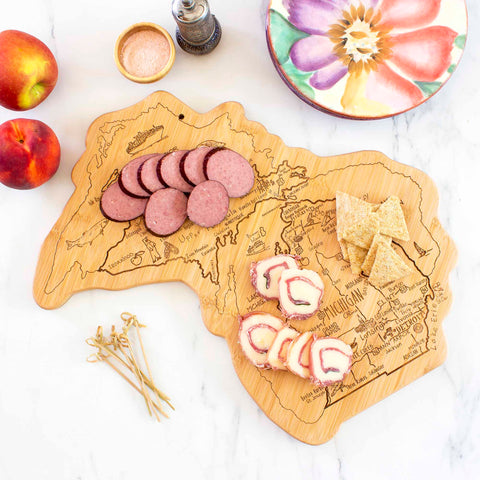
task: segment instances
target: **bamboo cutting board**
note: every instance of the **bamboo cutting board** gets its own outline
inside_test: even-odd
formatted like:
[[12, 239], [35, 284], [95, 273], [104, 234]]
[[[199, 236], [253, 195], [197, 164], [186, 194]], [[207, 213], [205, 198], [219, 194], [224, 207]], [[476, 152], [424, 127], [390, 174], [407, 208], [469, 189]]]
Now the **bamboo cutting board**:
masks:
[[[245, 118], [243, 109], [238, 103], [226, 103], [205, 114], [197, 113], [166, 92], [157, 92], [132, 107], [105, 115], [95, 121], [88, 131], [85, 152], [73, 170], [72, 176], [76, 189], [42, 247], [34, 285], [34, 296], [39, 305], [48, 309], [60, 307], [74, 293], [93, 288], [116, 290], [157, 282], [182, 281], [196, 291], [200, 299], [203, 319], [209, 331], [226, 338], [239, 379], [255, 401], [272, 420], [297, 439], [310, 444], [320, 444], [332, 438], [342, 422], [440, 365], [447, 354], [441, 323], [451, 304], [448, 276], [456, 260], [456, 249], [436, 218], [438, 196], [434, 184], [424, 173], [393, 161], [378, 152], [362, 152], [332, 157], [318, 157], [304, 149], [290, 148], [260, 125]], [[256, 185], [247, 197], [231, 200], [228, 218], [215, 228], [203, 229], [188, 222], [175, 234], [164, 238], [156, 237], [147, 231], [142, 219], [124, 223], [115, 223], [105, 219], [98, 208], [102, 193], [116, 178], [123, 165], [136, 156], [179, 149], [191, 149], [200, 145], [227, 146], [244, 155], [255, 168]], [[303, 266], [319, 272], [326, 284], [322, 309], [311, 320], [290, 322], [300, 331], [313, 330], [325, 336], [336, 336], [350, 344], [354, 352], [352, 371], [343, 383], [326, 388], [319, 388], [286, 372], [259, 370], [247, 361], [237, 343], [238, 315], [257, 310], [280, 315], [277, 304], [257, 297], [249, 280], [250, 262], [281, 253], [301, 255]], [[337, 189], [379, 204], [390, 195], [401, 197], [412, 241], [396, 243], [395, 247], [415, 273], [383, 289], [373, 288], [366, 279], [352, 274], [349, 266], [342, 258], [336, 237], [335, 194]]]

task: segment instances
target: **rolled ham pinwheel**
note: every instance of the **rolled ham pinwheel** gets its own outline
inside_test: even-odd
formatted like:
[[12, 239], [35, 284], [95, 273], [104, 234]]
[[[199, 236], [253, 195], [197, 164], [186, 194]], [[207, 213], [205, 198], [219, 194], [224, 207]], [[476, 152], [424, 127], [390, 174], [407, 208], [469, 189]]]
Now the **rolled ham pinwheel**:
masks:
[[257, 292], [260, 296], [268, 300], [277, 299], [279, 298], [279, 282], [282, 272], [287, 269], [299, 269], [299, 257], [291, 255], [282, 254], [262, 260], [261, 261], [252, 263], [250, 270], [251, 281]]
[[253, 312], [239, 318], [240, 323], [239, 334], [239, 340], [242, 350], [250, 361], [256, 366], [260, 368], [270, 368], [267, 358], [268, 352], [279, 330], [285, 326], [282, 320], [270, 314], [259, 312]]
[[310, 348], [314, 338], [313, 332], [304, 332], [292, 340], [288, 348], [287, 357], [285, 364], [288, 370], [304, 379], [310, 378]]
[[291, 269], [287, 269], [282, 272], [279, 283], [279, 295], [280, 305], [282, 312], [287, 318], [301, 320], [309, 318], [319, 310], [324, 291], [324, 283], [316, 272], [309, 270]]
[[285, 325], [277, 334], [267, 354], [267, 361], [271, 368], [275, 370], [287, 370], [286, 364], [289, 344], [300, 334], [294, 329]]
[[325, 387], [335, 383], [341, 382], [350, 371], [352, 362], [353, 353], [351, 347], [339, 339], [331, 337], [323, 338], [315, 336], [310, 349], [310, 358], [309, 365], [311, 382], [318, 386]]

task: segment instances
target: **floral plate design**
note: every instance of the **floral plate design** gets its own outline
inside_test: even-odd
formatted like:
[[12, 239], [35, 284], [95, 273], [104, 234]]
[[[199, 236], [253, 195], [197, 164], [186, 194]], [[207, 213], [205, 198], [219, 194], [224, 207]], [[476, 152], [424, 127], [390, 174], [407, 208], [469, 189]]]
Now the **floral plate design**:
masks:
[[407, 111], [425, 102], [445, 84], [458, 65], [465, 46], [467, 30], [467, 13], [465, 0], [271, 0], [267, 16], [267, 40], [272, 59], [280, 75], [291, 89], [303, 100], [314, 107], [337, 116], [359, 119], [374, 119], [390, 117]]

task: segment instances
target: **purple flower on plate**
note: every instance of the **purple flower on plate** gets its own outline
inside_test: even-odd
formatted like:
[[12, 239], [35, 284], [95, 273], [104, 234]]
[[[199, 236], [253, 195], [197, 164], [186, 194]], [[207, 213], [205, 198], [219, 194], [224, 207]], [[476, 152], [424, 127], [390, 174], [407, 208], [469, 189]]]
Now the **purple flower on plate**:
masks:
[[444, 74], [451, 64], [453, 43], [458, 33], [445, 26], [431, 25], [438, 15], [443, 0], [281, 0], [288, 13], [288, 19], [293, 26], [309, 35], [299, 39], [292, 45], [289, 55], [294, 67], [303, 72], [313, 72], [308, 83], [317, 90], [328, 90], [348, 75], [345, 91], [341, 102], [346, 112], [386, 113], [392, 108], [399, 110], [421, 103], [425, 97], [416, 82], [434, 82]]

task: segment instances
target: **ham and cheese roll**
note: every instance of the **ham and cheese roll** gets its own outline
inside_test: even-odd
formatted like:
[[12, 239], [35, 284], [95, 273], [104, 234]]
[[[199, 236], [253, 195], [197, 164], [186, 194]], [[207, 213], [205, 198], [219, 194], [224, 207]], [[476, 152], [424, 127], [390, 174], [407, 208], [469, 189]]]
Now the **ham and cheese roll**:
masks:
[[353, 353], [351, 347], [339, 339], [331, 337], [323, 338], [315, 336], [310, 349], [310, 359], [309, 363], [310, 375], [311, 380], [315, 385], [325, 387], [335, 383], [341, 382], [350, 371], [352, 362]]
[[282, 312], [287, 318], [301, 320], [309, 318], [319, 310], [324, 291], [324, 285], [322, 280], [316, 272], [310, 270], [288, 269], [282, 272], [279, 283], [279, 295], [280, 305]]
[[262, 260], [261, 261], [252, 263], [250, 271], [251, 281], [257, 292], [260, 296], [268, 300], [277, 299], [279, 298], [279, 282], [282, 272], [287, 269], [299, 269], [299, 257], [291, 255], [286, 255], [282, 254]]
[[313, 332], [304, 332], [292, 340], [288, 348], [287, 359], [285, 364], [288, 370], [304, 379], [310, 378], [310, 348], [314, 338]]
[[239, 336], [239, 340], [242, 350], [250, 361], [256, 366], [262, 368], [270, 368], [267, 358], [268, 352], [279, 330], [285, 326], [282, 320], [270, 314], [259, 312], [253, 312], [239, 318], [240, 323]]
[[267, 361], [273, 370], [287, 370], [285, 364], [287, 360], [287, 355], [289, 346], [293, 339], [294, 339], [300, 334], [294, 329], [285, 325], [277, 334], [267, 354]]

